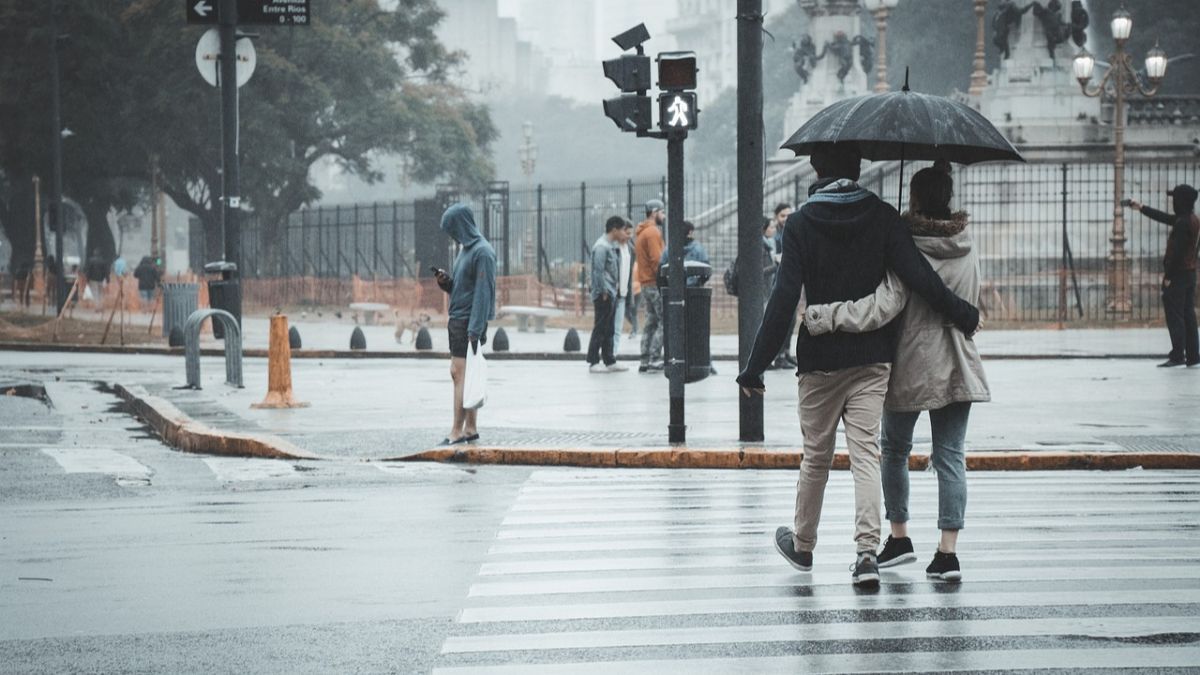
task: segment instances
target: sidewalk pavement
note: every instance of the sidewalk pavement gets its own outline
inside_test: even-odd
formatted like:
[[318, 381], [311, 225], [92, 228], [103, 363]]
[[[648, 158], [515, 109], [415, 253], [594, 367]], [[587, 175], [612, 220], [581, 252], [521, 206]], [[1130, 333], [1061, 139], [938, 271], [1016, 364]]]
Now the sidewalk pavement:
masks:
[[[331, 459], [366, 460], [418, 458], [450, 461], [645, 466], [791, 467], [799, 464], [800, 438], [794, 373], [768, 371], [764, 444], [742, 444], [737, 441], [738, 409], [733, 363], [717, 363], [720, 374], [687, 386], [687, 446], [672, 448], [665, 442], [668, 413], [667, 380], [660, 374], [590, 374], [582, 362], [516, 360], [495, 362], [489, 370], [489, 401], [480, 413], [480, 443], [429, 453], [449, 430], [451, 389], [445, 360], [297, 359], [291, 364], [295, 396], [312, 407], [292, 410], [259, 410], [249, 407], [265, 397], [267, 360], [249, 357], [245, 364], [245, 390], [224, 386], [222, 360], [208, 357], [202, 361], [203, 390], [177, 389], [184, 381], [182, 356], [4, 352], [0, 357], [0, 380], [27, 381], [61, 376], [117, 383], [169, 404], [196, 423], [218, 433], [275, 437], [288, 446]], [[1200, 369], [1157, 369], [1153, 361], [1126, 359], [1013, 359], [987, 363], [994, 402], [974, 406], [967, 445], [975, 468], [1041, 468], [1200, 467]], [[923, 419], [916, 430], [917, 455], [929, 453], [929, 424]]]

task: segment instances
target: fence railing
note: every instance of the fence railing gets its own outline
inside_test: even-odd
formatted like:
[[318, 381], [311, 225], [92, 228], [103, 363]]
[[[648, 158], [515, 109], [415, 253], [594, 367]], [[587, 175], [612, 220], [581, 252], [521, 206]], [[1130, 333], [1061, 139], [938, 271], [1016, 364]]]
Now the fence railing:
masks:
[[[1126, 211], [1126, 245], [1133, 312], [1113, 315], [1107, 309], [1113, 212], [1113, 166], [1099, 163], [995, 164], [956, 168], [954, 207], [968, 212], [985, 284], [981, 305], [988, 319], [1005, 322], [1064, 322], [1157, 321], [1162, 318], [1159, 284], [1168, 229], [1132, 211]], [[610, 215], [621, 215], [636, 223], [644, 217], [644, 203], [650, 199], [668, 200], [665, 177], [600, 183], [503, 185], [502, 200], [494, 185], [487, 195], [459, 197], [473, 204], [486, 236], [496, 244], [501, 276], [529, 278], [543, 288], [561, 289], [556, 301], [586, 308], [583, 298], [590, 249]], [[419, 223], [413, 201], [308, 208], [291, 216], [280, 234], [267, 242], [251, 217], [243, 228], [244, 276], [289, 278], [294, 289], [306, 277], [369, 280], [417, 279], [417, 235], [439, 223]], [[737, 300], [724, 292], [718, 277], [737, 255], [736, 175], [720, 173], [693, 174], [685, 183], [685, 216], [697, 224], [697, 239], [706, 247], [714, 266], [713, 315], [726, 318], [735, 314]], [[1197, 184], [1200, 161], [1133, 162], [1126, 167], [1126, 194], [1166, 210], [1170, 205], [1164, 191], [1178, 183]], [[765, 215], [778, 201], [801, 202], [813, 177], [805, 164], [770, 177], [762, 208]], [[865, 169], [862, 183], [895, 206], [900, 182], [897, 163], [880, 163]], [[278, 259], [278, 266], [268, 273], [261, 261]], [[924, 163], [905, 166], [905, 181]], [[264, 255], [266, 246], [280, 247], [274, 258]]]

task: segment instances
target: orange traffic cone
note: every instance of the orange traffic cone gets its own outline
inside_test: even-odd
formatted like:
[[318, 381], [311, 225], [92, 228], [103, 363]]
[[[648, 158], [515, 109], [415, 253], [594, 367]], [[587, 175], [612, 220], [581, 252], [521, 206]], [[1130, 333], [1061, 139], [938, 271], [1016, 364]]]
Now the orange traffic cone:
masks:
[[309, 403], [295, 401], [293, 397], [290, 364], [290, 345], [288, 337], [289, 333], [286, 316], [277, 314], [270, 318], [268, 392], [263, 402], [250, 406], [259, 409], [275, 409], [308, 407]]

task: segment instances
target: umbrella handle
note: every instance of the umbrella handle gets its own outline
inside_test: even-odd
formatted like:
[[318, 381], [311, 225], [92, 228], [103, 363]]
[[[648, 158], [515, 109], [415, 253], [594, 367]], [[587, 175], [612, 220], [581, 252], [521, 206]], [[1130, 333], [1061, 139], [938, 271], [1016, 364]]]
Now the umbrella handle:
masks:
[[905, 162], [904, 151], [905, 147], [903, 143], [901, 145], [901, 153], [899, 177], [899, 184], [897, 210], [903, 214], [903, 209], [902, 204], [904, 188], [904, 168]]

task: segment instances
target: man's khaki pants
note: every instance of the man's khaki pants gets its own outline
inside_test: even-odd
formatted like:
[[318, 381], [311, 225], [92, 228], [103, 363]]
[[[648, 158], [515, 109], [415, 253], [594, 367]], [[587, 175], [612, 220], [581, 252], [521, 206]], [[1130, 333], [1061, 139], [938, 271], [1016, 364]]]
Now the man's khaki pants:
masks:
[[879, 544], [881, 499], [879, 429], [891, 364], [873, 364], [828, 372], [816, 371], [801, 374], [799, 378], [799, 413], [804, 442], [804, 452], [797, 489], [794, 529], [794, 543], [797, 551], [811, 552], [815, 548], [825, 489], [833, 459], [838, 421], [843, 420], [855, 490], [855, 539], [858, 552], [875, 552]]

